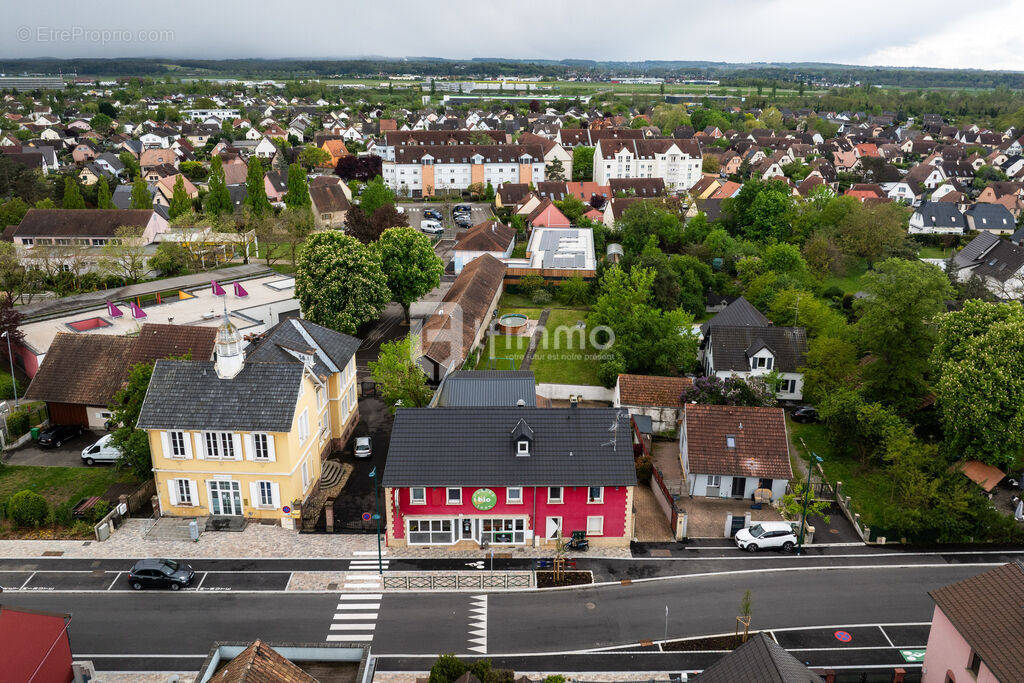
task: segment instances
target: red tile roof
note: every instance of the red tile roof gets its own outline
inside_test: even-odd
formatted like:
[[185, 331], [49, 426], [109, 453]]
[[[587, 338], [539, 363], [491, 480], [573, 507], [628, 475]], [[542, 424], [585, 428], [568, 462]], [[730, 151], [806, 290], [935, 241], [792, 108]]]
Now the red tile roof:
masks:
[[[695, 404], [687, 404], [684, 410], [684, 440], [690, 472], [778, 479], [792, 479], [787, 429], [782, 408], [744, 407]], [[730, 449], [727, 438], [732, 436], [734, 446]]]
[[692, 379], [685, 377], [669, 377], [621, 374], [618, 377], [619, 400], [622, 405], [653, 406], [664, 407], [682, 407], [681, 398], [682, 392], [692, 387]]

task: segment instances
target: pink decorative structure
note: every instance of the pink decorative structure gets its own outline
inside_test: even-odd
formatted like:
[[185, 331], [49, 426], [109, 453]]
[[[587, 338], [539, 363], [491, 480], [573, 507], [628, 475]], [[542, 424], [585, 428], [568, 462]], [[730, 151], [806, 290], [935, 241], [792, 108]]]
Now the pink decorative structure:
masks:
[[107, 301], [108, 315], [113, 318], [118, 318], [123, 316], [123, 312], [114, 304], [110, 301]]
[[221, 296], [225, 294], [225, 290], [219, 285], [217, 281], [211, 281], [212, 289], [212, 293], [217, 296]]
[[147, 315], [135, 302], [131, 302], [130, 305], [133, 319], [139, 319], [147, 317]]
[[240, 297], [244, 297], [249, 296], [247, 292], [239, 282], [235, 282], [233, 285], [234, 291], [235, 296]]

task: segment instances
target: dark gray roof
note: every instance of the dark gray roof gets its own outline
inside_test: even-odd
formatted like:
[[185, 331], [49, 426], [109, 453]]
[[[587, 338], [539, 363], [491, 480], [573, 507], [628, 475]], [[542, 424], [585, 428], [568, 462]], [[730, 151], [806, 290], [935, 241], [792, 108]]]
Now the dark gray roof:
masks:
[[729, 370], [746, 371], [750, 369], [750, 357], [762, 348], [767, 348], [775, 358], [773, 369], [783, 372], [795, 372], [803, 364], [807, 349], [806, 333], [804, 328], [771, 326], [758, 328], [748, 327], [716, 326], [709, 330], [709, 336], [704, 343], [710, 345], [715, 371]]
[[963, 228], [965, 224], [963, 215], [954, 203], [944, 202], [929, 202], [922, 203], [915, 213], [921, 216], [925, 227], [950, 227]]
[[999, 242], [1000, 238], [992, 233], [982, 232], [973, 239], [961, 250], [953, 257], [954, 264], [960, 268], [968, 267], [975, 264], [981, 256]]
[[653, 421], [651, 416], [642, 414], [633, 414], [632, 418], [638, 430], [641, 434], [653, 434]]
[[532, 407], [536, 406], [536, 388], [534, 374], [530, 371], [462, 371], [446, 376], [437, 405], [441, 407], [470, 406], [486, 407], [491, 406], [503, 406], [514, 407], [520, 399], [524, 401], [526, 406]]
[[972, 205], [966, 212], [966, 216], [973, 220], [971, 227], [975, 230], [1010, 230], [1015, 228], [1015, 220], [1009, 210], [1001, 204], [983, 202]]
[[[394, 420], [382, 485], [389, 487], [420, 486], [589, 486], [630, 486], [636, 484], [628, 412], [612, 408], [449, 407], [445, 408], [399, 409]], [[521, 420], [533, 432], [529, 456], [516, 456], [513, 435]]]
[[359, 339], [337, 332], [302, 319], [292, 318], [283, 320], [268, 332], [252, 351], [247, 354], [247, 361], [260, 362], [300, 362], [288, 349], [301, 353], [314, 355], [313, 371], [319, 376], [332, 374], [343, 370], [362, 343]]
[[302, 363], [281, 363], [247, 362], [236, 377], [229, 379], [219, 379], [213, 362], [169, 360], [157, 360], [140, 413], [137, 427], [145, 429], [184, 429], [195, 430], [212, 429], [287, 432], [291, 430], [298, 392], [304, 370]]
[[702, 326], [702, 332], [706, 334], [708, 329], [720, 326], [747, 327], [768, 327], [772, 323], [744, 297], [740, 296], [734, 300]]
[[1000, 282], [1005, 282], [1011, 278], [1015, 277], [1024, 266], [1024, 248], [1005, 240], [1000, 240], [980, 258], [980, 263], [973, 272], [980, 277], [990, 277]]
[[772, 639], [763, 633], [758, 633], [732, 652], [725, 655], [694, 678], [701, 683], [732, 683], [740, 681], [747, 683], [821, 683], [823, 679], [809, 669]]

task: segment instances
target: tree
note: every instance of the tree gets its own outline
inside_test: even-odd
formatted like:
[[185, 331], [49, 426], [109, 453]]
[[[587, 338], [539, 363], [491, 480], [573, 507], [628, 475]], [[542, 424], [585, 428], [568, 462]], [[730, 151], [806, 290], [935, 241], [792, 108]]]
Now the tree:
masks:
[[118, 467], [130, 470], [139, 480], [152, 477], [152, 463], [148, 437], [146, 432], [137, 428], [137, 422], [153, 371], [153, 365], [149, 363], [138, 363], [131, 368], [126, 385], [115, 394], [113, 403], [110, 407], [112, 424], [118, 425], [111, 437], [112, 444], [122, 453], [117, 462]]
[[11, 242], [0, 242], [0, 294], [7, 302], [28, 303], [39, 288], [42, 273], [36, 269], [26, 269], [19, 258], [15, 245]]
[[589, 181], [593, 179], [593, 160], [595, 148], [588, 146], [578, 146], [573, 149], [572, 172], [572, 181]]
[[347, 182], [355, 180], [365, 183], [380, 175], [382, 171], [382, 159], [378, 156], [369, 156], [361, 157], [353, 155], [347, 155], [340, 158], [335, 169], [335, 174]]
[[794, 214], [792, 197], [788, 184], [780, 180], [767, 181], [754, 180], [745, 182], [737, 195], [722, 201], [723, 220], [730, 234], [743, 236], [752, 241], [787, 240], [791, 233]]
[[192, 211], [192, 202], [187, 193], [184, 186], [184, 176], [179, 174], [176, 179], [173, 189], [172, 196], [168, 209], [168, 213], [171, 220]]
[[138, 178], [141, 174], [141, 168], [139, 162], [134, 155], [127, 151], [122, 151], [118, 156], [119, 159], [124, 166], [128, 175], [127, 176], [129, 179], [134, 178]]
[[111, 209], [115, 208], [112, 202], [109, 186], [105, 176], [99, 179], [97, 191], [97, 209]]
[[783, 128], [783, 117], [780, 111], [774, 107], [770, 107], [763, 111], [761, 116], [761, 120], [764, 126], [773, 130], [778, 130]]
[[571, 306], [578, 306], [586, 304], [589, 301], [591, 289], [590, 284], [577, 275], [562, 281], [559, 287], [559, 296], [563, 301]]
[[172, 241], [165, 241], [158, 244], [154, 254], [149, 262], [150, 268], [159, 272], [164, 276], [172, 276], [184, 274], [188, 270], [190, 259], [188, 250], [180, 242]]
[[106, 114], [102, 113], [96, 113], [90, 120], [90, 126], [95, 131], [102, 134], [107, 134], [112, 128], [114, 123], [112, 118]]
[[678, 128], [690, 125], [691, 121], [684, 104], [657, 104], [652, 111], [651, 120], [653, 125], [657, 126], [664, 136], [673, 136], [674, 131]]
[[6, 226], [19, 224], [27, 213], [29, 206], [21, 197], [15, 196], [0, 204], [0, 230]]
[[298, 155], [298, 163], [303, 167], [309, 170], [327, 165], [331, 158], [331, 154], [321, 148], [314, 145], [306, 145]]
[[145, 242], [142, 236], [142, 228], [133, 226], [121, 226], [115, 230], [115, 238], [109, 241], [102, 248], [100, 262], [101, 267], [107, 272], [113, 275], [124, 278], [128, 283], [135, 283], [142, 277], [146, 269], [146, 255]]
[[254, 156], [249, 160], [246, 184], [247, 194], [244, 204], [254, 216], [263, 216], [268, 214], [273, 210], [267, 196], [264, 181], [264, 170], [260, 158]]
[[869, 296], [858, 302], [859, 319], [856, 324], [859, 345], [870, 354], [870, 361], [862, 368], [867, 395], [905, 413], [915, 408], [928, 389], [925, 377], [935, 337], [933, 318], [944, 310], [944, 302], [952, 296], [952, 290], [944, 273], [938, 267], [918, 261], [909, 261], [892, 258], [883, 262], [862, 278], [862, 286]]
[[396, 199], [395, 195], [385, 184], [381, 177], [376, 177], [367, 184], [359, 200], [359, 206], [368, 216], [373, 214], [379, 208], [388, 205], [393, 205]]
[[309, 206], [298, 206], [296, 207], [288, 207], [282, 212], [280, 221], [284, 236], [289, 244], [292, 264], [296, 262], [298, 246], [304, 242], [315, 229], [315, 218]]
[[839, 247], [845, 254], [866, 259], [870, 267], [876, 261], [894, 254], [905, 244], [910, 210], [898, 203], [880, 203], [867, 205], [857, 202], [843, 217], [836, 226], [836, 241]]
[[549, 163], [546, 168], [546, 179], [549, 181], [554, 181], [561, 182], [566, 180], [565, 175], [565, 169], [561, 160], [556, 158]]
[[776, 397], [765, 382], [758, 378], [745, 379], [740, 377], [721, 378], [716, 376], [695, 378], [692, 385], [681, 394], [680, 403], [692, 403], [716, 405], [770, 407], [777, 405]]
[[153, 205], [152, 197], [145, 179], [140, 176], [134, 181], [131, 194], [131, 209], [151, 209]]
[[78, 185], [74, 178], [69, 176], [65, 178], [64, 190], [62, 202], [63, 209], [84, 209], [86, 206]]
[[380, 258], [375, 249], [350, 236], [337, 231], [326, 231], [312, 234], [298, 259], [295, 290], [306, 318], [317, 324], [348, 334], [355, 334], [362, 325], [378, 317], [391, 299], [386, 278], [381, 269]]
[[[655, 275], [651, 269], [634, 268], [628, 273], [617, 265], [606, 270], [600, 281], [598, 297], [587, 319], [587, 325], [592, 330], [599, 328], [609, 331], [598, 341], [610, 343], [610, 354], [601, 364], [623, 372], [669, 375], [690, 369], [696, 364], [697, 339], [691, 334], [692, 316], [680, 310], [666, 312], [653, 307], [651, 290]], [[602, 374], [606, 384], [614, 384], [614, 379], [607, 371]]]
[[222, 159], [218, 156], [212, 157], [208, 186], [208, 193], [205, 199], [204, 211], [210, 216], [229, 215], [234, 212], [234, 206], [225, 182]]
[[675, 251], [682, 244], [683, 226], [680, 218], [653, 201], [637, 201], [626, 209], [617, 225], [623, 247], [626, 252], [636, 255], [643, 250], [652, 236], [656, 238], [658, 247], [666, 251]]
[[809, 292], [797, 289], [787, 289], [778, 293], [773, 299], [769, 307], [768, 316], [773, 323], [780, 326], [801, 327], [806, 328], [808, 336], [813, 337], [824, 334], [839, 335], [846, 326], [845, 319], [827, 304]]
[[828, 396], [847, 386], [856, 386], [858, 377], [858, 356], [856, 346], [851, 342], [838, 337], [828, 336], [820, 336], [809, 341], [805, 364], [800, 370], [804, 374], [803, 396], [812, 403], [820, 403]]
[[389, 228], [408, 225], [407, 214], [399, 214], [393, 203], [378, 207], [370, 216], [359, 206], [352, 207], [347, 214], [345, 224], [347, 233], [367, 244], [374, 242], [379, 239], [383, 232]]
[[403, 306], [406, 323], [410, 323], [410, 305], [438, 286], [445, 266], [435, 252], [430, 238], [411, 227], [391, 227], [385, 230], [375, 245], [380, 257], [382, 270], [386, 278], [392, 299]]
[[944, 449], [959, 459], [975, 459], [1003, 468], [1012, 466], [1024, 446], [1024, 309], [1019, 302], [997, 303], [969, 300], [961, 310], [940, 315], [937, 319], [938, 337], [931, 360], [937, 374], [936, 395], [944, 438]]
[[430, 402], [433, 393], [427, 383], [427, 377], [416, 361], [414, 354], [418, 348], [418, 341], [411, 335], [381, 345], [378, 361], [370, 361], [369, 368], [372, 378], [379, 388], [384, 402], [390, 405], [393, 412], [398, 405], [404, 407], [426, 407]]
[[299, 164], [295, 163], [290, 165], [288, 169], [287, 192], [284, 198], [284, 203], [290, 208], [307, 208], [311, 206], [311, 200], [305, 171]]

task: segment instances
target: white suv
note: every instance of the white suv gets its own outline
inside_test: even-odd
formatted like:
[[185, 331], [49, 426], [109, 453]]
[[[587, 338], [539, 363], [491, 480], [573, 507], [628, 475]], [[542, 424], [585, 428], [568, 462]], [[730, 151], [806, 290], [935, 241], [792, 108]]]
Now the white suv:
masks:
[[756, 552], [761, 549], [771, 548], [791, 551], [797, 542], [797, 536], [791, 524], [787, 522], [764, 521], [756, 523], [749, 527], [739, 530], [735, 535], [734, 539], [738, 547], [752, 552]]

